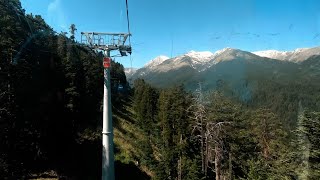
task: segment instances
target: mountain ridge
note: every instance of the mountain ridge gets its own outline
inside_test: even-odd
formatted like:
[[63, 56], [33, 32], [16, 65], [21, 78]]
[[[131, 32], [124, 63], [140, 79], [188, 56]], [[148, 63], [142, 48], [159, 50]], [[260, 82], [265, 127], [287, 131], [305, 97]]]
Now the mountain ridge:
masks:
[[[233, 88], [237, 88], [246, 78], [252, 79], [256, 76], [263, 79], [269, 76], [275, 78], [287, 79], [289, 81], [293, 81], [292, 77], [300, 78], [296, 75], [300, 73], [305, 77], [311, 77], [311, 69], [315, 77], [319, 76], [318, 69], [318, 53], [317, 48], [309, 49], [298, 49], [293, 57], [309, 57], [300, 61], [284, 60], [258, 56], [254, 53], [232, 48], [224, 48], [214, 53], [206, 52], [199, 52], [191, 51], [185, 54], [172, 58], [167, 59], [152, 68], [144, 67], [139, 69], [127, 79], [132, 82], [136, 79], [141, 78], [154, 85], [161, 88], [179, 84], [183, 84], [191, 90], [195, 88], [194, 85], [198, 82], [203, 82], [208, 85], [208, 89], [215, 88], [217, 81], [223, 80], [232, 84]], [[312, 59], [312, 56], [316, 56], [313, 61], [307, 62], [307, 59]], [[205, 59], [199, 58], [199, 55], [203, 55]], [[305, 53], [300, 56], [297, 52]]]
[[162, 55], [155, 58], [150, 61], [144, 66], [130, 73], [126, 73], [129, 79], [134, 79], [148, 75], [150, 73], [165, 73], [169, 71], [178, 69], [187, 66], [192, 68], [198, 72], [201, 72], [221, 62], [233, 60], [238, 59], [242, 59], [261, 60], [266, 58], [269, 59], [273, 59], [281, 61], [286, 61], [296, 63], [300, 63], [314, 55], [320, 55], [320, 47], [306, 48], [299, 48], [292, 51], [280, 51], [274, 50], [256, 51], [252, 52], [246, 51], [239, 49], [227, 47], [214, 52], [206, 51], [194, 51], [192, 50], [186, 53], [172, 58]]
[[313, 55], [320, 55], [320, 47], [313, 47], [311, 48], [298, 48], [294, 50], [290, 51], [284, 51], [272, 50], [258, 51], [252, 52], [252, 53], [262, 57], [272, 58], [273, 59], [284, 60], [298, 63], [303, 61], [307, 59]]
[[194, 51], [190, 51], [187, 53], [176, 57], [170, 58], [164, 58], [161, 56], [159, 56], [150, 61], [144, 66], [141, 68], [136, 70], [135, 73], [127, 74], [129, 79], [135, 79], [140, 76], [140, 77], [148, 75], [150, 73], [165, 73], [169, 71], [174, 70], [185, 67], [189, 67], [193, 69], [198, 72], [202, 72], [218, 63], [223, 61], [227, 61], [239, 58], [256, 59], [261, 59], [263, 58], [249, 52], [238, 49], [230, 48], [225, 48], [220, 50], [219, 50], [214, 53], [207, 51], [198, 52]]

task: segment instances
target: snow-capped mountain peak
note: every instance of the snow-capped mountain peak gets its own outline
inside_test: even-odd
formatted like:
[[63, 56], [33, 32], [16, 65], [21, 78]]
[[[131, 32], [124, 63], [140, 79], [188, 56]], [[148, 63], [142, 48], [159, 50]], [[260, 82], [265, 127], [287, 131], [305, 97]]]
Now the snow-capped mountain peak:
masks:
[[224, 48], [220, 50], [218, 50], [216, 51], [213, 56], [216, 57], [226, 52], [231, 52], [236, 50], [238, 49], [232, 49], [234, 48], [226, 47], [228, 48]]
[[233, 48], [227, 47], [216, 51], [216, 52], [213, 54], [218, 55], [229, 50], [233, 50]]
[[[145, 74], [150, 71], [149, 70], [162, 72], [166, 72], [173, 69], [179, 69], [177, 68], [188, 66], [194, 69], [199, 72], [203, 71], [218, 63], [222, 61], [235, 59], [233, 58], [238, 57], [243, 57], [247, 55], [242, 51], [238, 49], [234, 49], [229, 47], [217, 51], [213, 53], [209, 51], [196, 51], [192, 50], [185, 54], [172, 58], [171, 59], [167, 61], [168, 57], [164, 56], [160, 56], [152, 60], [145, 65], [143, 69], [147, 69], [146, 71], [141, 74]], [[166, 63], [162, 62], [166, 61]]]
[[162, 63], [166, 60], [170, 58], [169, 57], [162, 55], [161, 55], [157, 57], [148, 62], [144, 67], [152, 68]]
[[286, 51], [270, 50], [266, 50], [264, 51], [260, 51], [252, 52], [252, 53], [262, 57], [266, 57], [276, 59], [284, 60], [284, 59], [291, 53]]
[[155, 58], [149, 62], [142, 68], [138, 69], [136, 72], [128, 71], [127, 74], [132, 74], [132, 78], [142, 77], [146, 77], [155, 73], [170, 73], [181, 70], [181, 72], [187, 71], [188, 73], [203, 72], [207, 70], [221, 62], [234, 61], [243, 62], [241, 61], [250, 62], [263, 61], [267, 58], [264, 57], [297, 63], [299, 63], [309, 58], [314, 55], [320, 55], [320, 47], [308, 48], [302, 48], [291, 51], [285, 51], [271, 50], [251, 52], [241, 50], [228, 47], [217, 51], [213, 53], [209, 51], [198, 52], [196, 51], [189, 51], [188, 53], [175, 57], [170, 58], [166, 56], [159, 56]]
[[285, 51], [269, 50], [252, 52], [252, 53], [262, 57], [273, 58], [273, 59], [284, 60], [295, 62], [300, 62], [308, 58], [313, 55], [319, 55], [320, 53], [320, 48], [318, 47], [314, 47], [316, 48], [299, 48], [292, 51]]
[[136, 68], [125, 68], [124, 70], [125, 74], [131, 74], [136, 73], [134, 72], [138, 69]]
[[193, 51], [189, 51], [186, 55], [185, 53], [185, 56], [190, 56], [188, 57], [194, 58], [200, 60], [200, 59], [203, 60], [210, 60], [210, 59], [214, 54], [212, 52], [208, 51], [197, 52], [192, 50]]

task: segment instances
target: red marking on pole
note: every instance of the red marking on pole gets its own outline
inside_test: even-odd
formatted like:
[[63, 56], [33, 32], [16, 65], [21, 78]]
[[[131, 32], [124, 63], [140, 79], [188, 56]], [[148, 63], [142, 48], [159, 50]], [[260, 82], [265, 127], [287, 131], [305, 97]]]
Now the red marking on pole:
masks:
[[109, 57], [104, 57], [103, 60], [103, 64], [104, 68], [110, 68], [111, 64], [111, 58]]

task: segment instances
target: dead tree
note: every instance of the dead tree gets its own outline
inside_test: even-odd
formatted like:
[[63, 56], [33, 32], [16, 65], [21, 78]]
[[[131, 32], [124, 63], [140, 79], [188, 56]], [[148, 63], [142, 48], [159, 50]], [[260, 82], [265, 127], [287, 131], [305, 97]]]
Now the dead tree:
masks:
[[202, 172], [206, 175], [207, 175], [208, 161], [208, 141], [207, 136], [208, 138], [207, 131], [207, 112], [206, 103], [204, 99], [204, 95], [202, 91], [202, 87], [200, 82], [198, 90], [197, 88], [194, 94], [193, 103], [188, 109], [191, 113], [192, 114], [190, 118], [193, 119], [193, 123], [192, 134], [194, 134], [196, 138], [200, 143], [201, 164]]
[[214, 164], [215, 168], [216, 180], [222, 180], [222, 178], [224, 175], [222, 173], [222, 163], [224, 148], [224, 138], [226, 134], [226, 129], [225, 127], [231, 124], [231, 122], [225, 121], [223, 122], [209, 122], [208, 125], [207, 133], [206, 134], [208, 135], [209, 143], [214, 144], [211, 146], [215, 147], [210, 151], [214, 153]]
[[[193, 103], [188, 109], [192, 112], [193, 126], [192, 132], [200, 143], [200, 149], [202, 165], [202, 171], [207, 177], [208, 170], [209, 168], [214, 170], [216, 175], [216, 180], [222, 180], [224, 176], [222, 172], [222, 161], [224, 157], [224, 152], [226, 148], [224, 148], [227, 127], [231, 125], [233, 119], [234, 113], [232, 105], [231, 106], [229, 101], [225, 101], [219, 93], [213, 93], [213, 98], [215, 99], [211, 102], [211, 110], [209, 113], [209, 104], [204, 99], [204, 95], [202, 91], [201, 84], [199, 84], [199, 87], [194, 94]], [[214, 164], [214, 168], [209, 167], [209, 163]]]

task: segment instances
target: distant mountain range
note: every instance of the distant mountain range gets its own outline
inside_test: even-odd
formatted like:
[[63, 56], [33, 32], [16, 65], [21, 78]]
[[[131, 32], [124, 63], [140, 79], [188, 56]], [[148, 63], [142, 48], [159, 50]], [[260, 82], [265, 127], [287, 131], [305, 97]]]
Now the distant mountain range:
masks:
[[283, 60], [294, 62], [300, 62], [305, 60], [314, 55], [320, 55], [320, 47], [316, 47], [312, 48], [299, 48], [293, 51], [282, 51], [272, 50], [260, 51], [252, 52], [255, 54], [262, 57], [266, 57], [274, 59]]
[[139, 68], [125, 68], [124, 71], [127, 77], [131, 77], [137, 70]]
[[280, 51], [272, 50], [252, 52], [244, 51], [239, 49], [227, 48], [217, 51], [213, 53], [208, 51], [200, 52], [191, 51], [183, 55], [172, 58], [169, 58], [165, 56], [159, 56], [149, 62], [143, 68], [131, 70], [126, 72], [128, 80], [132, 82], [134, 79], [141, 78], [158, 87], [167, 87], [175, 84], [179, 84], [183, 83], [192, 90], [198, 81], [208, 85], [208, 88], [213, 87], [219, 79], [228, 79], [228, 81], [234, 81], [246, 79], [250, 71], [251, 75], [254, 71], [255, 76], [260, 76], [263, 72], [267, 72], [264, 76], [279, 74], [286, 74], [286, 76], [292, 76], [289, 72], [290, 70], [295, 71], [301, 70], [300, 64], [313, 56], [320, 55], [320, 47], [313, 48], [302, 48], [291, 51]]

